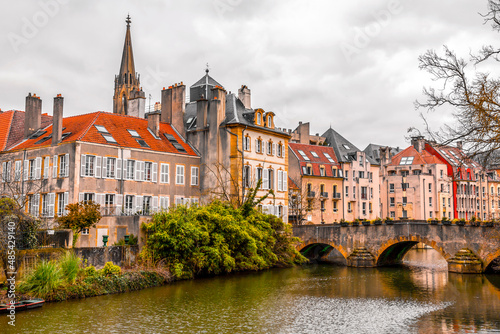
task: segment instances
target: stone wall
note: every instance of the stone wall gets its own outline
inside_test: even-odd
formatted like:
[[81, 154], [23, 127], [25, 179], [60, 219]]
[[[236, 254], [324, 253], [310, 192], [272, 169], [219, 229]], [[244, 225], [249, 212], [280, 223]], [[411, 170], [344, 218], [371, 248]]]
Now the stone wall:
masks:
[[75, 254], [83, 259], [84, 261], [87, 260], [87, 265], [93, 265], [96, 269], [100, 269], [104, 266], [106, 262], [110, 262], [121, 267], [128, 267], [132, 266], [136, 263], [139, 252], [139, 246], [135, 245], [136, 246], [118, 246], [100, 247], [96, 247], [74, 248]]

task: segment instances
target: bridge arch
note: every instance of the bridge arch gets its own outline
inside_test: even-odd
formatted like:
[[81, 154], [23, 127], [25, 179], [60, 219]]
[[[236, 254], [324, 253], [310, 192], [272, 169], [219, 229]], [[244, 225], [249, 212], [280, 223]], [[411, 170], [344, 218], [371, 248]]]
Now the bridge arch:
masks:
[[333, 250], [335, 250], [343, 256], [346, 261], [349, 255], [345, 249], [341, 245], [337, 245], [337, 244], [330, 241], [322, 240], [314, 241], [302, 243], [297, 246], [297, 250], [302, 253], [307, 257], [307, 253], [316, 252], [319, 258], [327, 255]]
[[493, 269], [491, 267], [494, 261], [498, 264], [500, 264], [500, 249], [499, 249], [494, 252], [486, 256], [483, 261], [484, 269], [485, 271], [489, 271]]
[[388, 241], [381, 245], [376, 254], [374, 254], [376, 258], [376, 265], [380, 266], [398, 264], [402, 261], [407, 252], [417, 244], [422, 243], [432, 248], [438, 252], [443, 258], [443, 259], [447, 260], [452, 256], [445, 252], [443, 248], [439, 247], [435, 241], [430, 240], [421, 237], [417, 235], [418, 236], [403, 236], [388, 240]]

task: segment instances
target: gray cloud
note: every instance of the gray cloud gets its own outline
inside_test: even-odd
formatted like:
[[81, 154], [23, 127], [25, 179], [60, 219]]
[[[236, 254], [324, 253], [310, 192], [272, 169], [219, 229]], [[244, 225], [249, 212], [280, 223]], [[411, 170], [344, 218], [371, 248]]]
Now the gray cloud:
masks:
[[[311, 1], [249, 1], [227, 0], [193, 1], [121, 1], [29, 0], [9, 3], [0, 12], [1, 40], [0, 106], [1, 110], [24, 109], [24, 98], [28, 92], [36, 92], [44, 101], [44, 112], [51, 113], [53, 96], [61, 92], [65, 97], [65, 114], [71, 115], [102, 110], [110, 111], [112, 107], [113, 79], [119, 68], [125, 30], [125, 16], [130, 13], [132, 20], [132, 38], [136, 66], [147, 94], [152, 94], [152, 103], [159, 99], [161, 87], [182, 81], [189, 86], [204, 74], [205, 63], [210, 63], [211, 75], [230, 91], [236, 91], [241, 84], [247, 84], [252, 90], [252, 104], [277, 113], [277, 126], [293, 129], [299, 121], [310, 121], [314, 132], [324, 132], [330, 125], [362, 149], [370, 142], [406, 147], [404, 137], [409, 126], [422, 126], [422, 122], [413, 106], [414, 99], [421, 98], [422, 86], [432, 84], [427, 74], [418, 70], [418, 56], [427, 50], [446, 44], [465, 56], [482, 45], [492, 43], [498, 37], [477, 13], [486, 11], [486, 1], [448, 0], [399, 1], [400, 11], [387, 17], [383, 15], [394, 1], [390, 0], [335, 2], [325, 0]], [[27, 22], [33, 23], [44, 16], [46, 12], [47, 22], [40, 21], [35, 34], [13, 48], [12, 35], [22, 36]], [[370, 36], [351, 58], [345, 56], [341, 45], [354, 45], [358, 31], [370, 32]], [[435, 127], [451, 120], [450, 113], [443, 112], [428, 115]], [[57, 12], [50, 16], [44, 7], [57, 3]]]

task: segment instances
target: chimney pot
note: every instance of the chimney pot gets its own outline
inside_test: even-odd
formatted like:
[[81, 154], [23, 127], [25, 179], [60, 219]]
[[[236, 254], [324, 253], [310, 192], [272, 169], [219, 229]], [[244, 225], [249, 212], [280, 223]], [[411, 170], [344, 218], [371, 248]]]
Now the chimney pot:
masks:
[[26, 98], [25, 116], [24, 125], [24, 137], [27, 138], [32, 134], [37, 131], [41, 128], [42, 101], [36, 94], [31, 95], [31, 92]]
[[52, 139], [52, 145], [56, 145], [61, 142], [62, 138], [62, 134], [63, 112], [63, 103], [64, 99], [61, 94], [57, 94], [57, 95], [54, 99], [53, 112], [53, 116]]

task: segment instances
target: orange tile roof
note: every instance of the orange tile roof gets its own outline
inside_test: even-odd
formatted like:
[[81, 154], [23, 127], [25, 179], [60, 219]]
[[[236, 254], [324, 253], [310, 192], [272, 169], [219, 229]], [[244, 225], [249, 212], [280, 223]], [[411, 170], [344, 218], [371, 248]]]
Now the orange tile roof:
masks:
[[413, 162], [412, 160], [412, 165], [433, 164], [446, 164], [446, 162], [433, 155], [424, 149], [422, 152], [418, 152], [413, 146], [409, 146], [409, 147], [400, 152], [392, 157], [391, 161], [390, 166], [399, 166], [402, 158], [407, 157], [414, 157]]
[[[294, 143], [289, 143], [289, 147], [295, 154], [298, 158], [302, 173], [302, 168], [310, 164], [312, 165], [312, 175], [320, 176], [320, 165], [331, 166], [335, 166], [340, 169], [340, 164], [339, 164], [334, 151], [332, 147], [324, 146], [313, 145]], [[330, 177], [334, 177], [331, 168], [325, 168], [325, 176]], [[305, 160], [302, 155], [297, 151], [301, 150], [311, 160]], [[330, 162], [326, 156], [324, 155], [326, 152], [334, 162]], [[315, 152], [317, 155], [317, 157], [313, 156], [311, 152]]]
[[[63, 134], [72, 133], [63, 140], [63, 142], [81, 141], [86, 142], [103, 144], [120, 147], [134, 148], [171, 153], [175, 153], [195, 156], [197, 155], [191, 147], [183, 141], [169, 123], [160, 123], [160, 135], [158, 140], [148, 131], [148, 120], [141, 118], [105, 112], [95, 112], [92, 113], [63, 118]], [[26, 140], [11, 148], [11, 150], [19, 150], [27, 148], [42, 147], [51, 145], [51, 139], [37, 144], [39, 140], [52, 134], [52, 124], [43, 130], [48, 132], [38, 138]], [[107, 142], [102, 133], [100, 133], [94, 125], [99, 125], [104, 126], [110, 135], [115, 139], [117, 143], [113, 143]], [[175, 137], [179, 144], [183, 147], [186, 152], [179, 152], [165, 136], [165, 134], [169, 134]], [[142, 147], [132, 135], [126, 129], [135, 130], [140, 136], [150, 147]]]
[[8, 111], [0, 113], [0, 151], [4, 150], [7, 143], [14, 114], [14, 111]]

